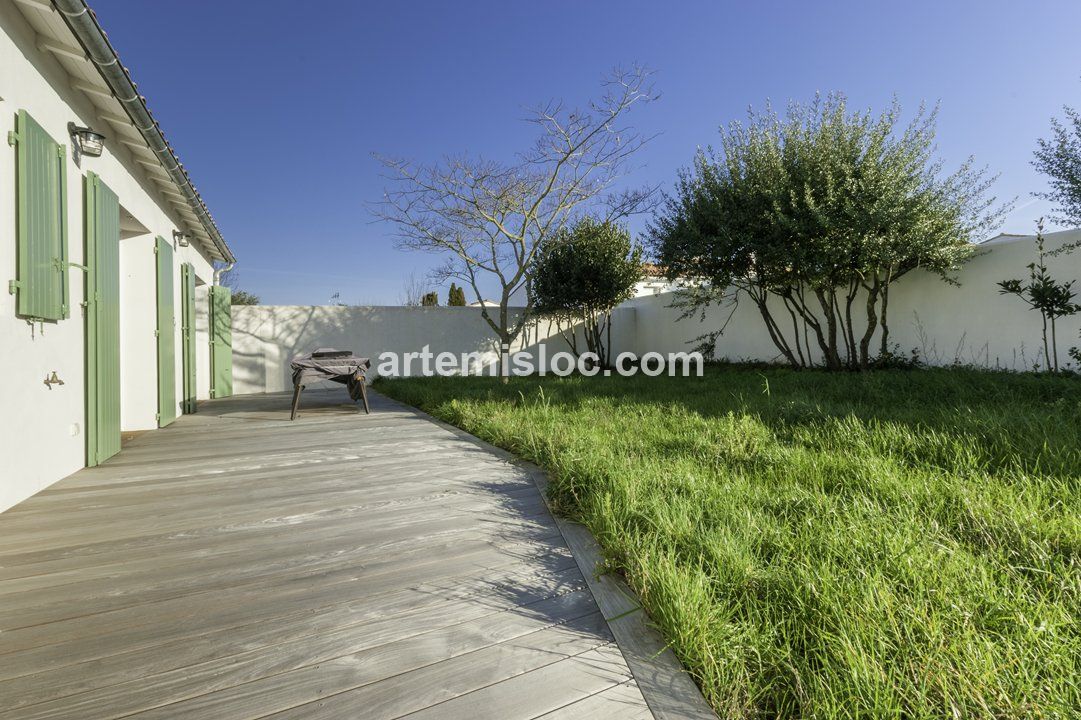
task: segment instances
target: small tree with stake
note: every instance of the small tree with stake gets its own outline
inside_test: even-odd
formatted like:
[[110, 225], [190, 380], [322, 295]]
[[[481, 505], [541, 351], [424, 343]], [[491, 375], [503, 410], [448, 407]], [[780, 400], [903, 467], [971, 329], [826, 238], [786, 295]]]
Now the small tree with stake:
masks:
[[642, 270], [641, 249], [633, 245], [629, 232], [616, 223], [586, 218], [560, 233], [541, 247], [533, 268], [533, 297], [536, 313], [555, 322], [574, 353], [578, 354], [576, 331], [581, 328], [587, 351], [594, 353], [602, 367], [610, 366], [611, 334], [611, 313], [616, 306], [633, 296], [635, 283], [640, 279]]
[[1046, 265], [1046, 258], [1048, 254], [1045, 250], [1043, 232], [1043, 218], [1036, 223], [1038, 231], [1036, 238], [1037, 260], [1027, 266], [1029, 270], [1029, 279], [1027, 283], [1019, 279], [999, 281], [1000, 294], [1016, 295], [1032, 309], [1040, 313], [1042, 321], [1042, 336], [1046, 366], [1050, 372], [1059, 372], [1056, 325], [1056, 320], [1061, 317], [1069, 316], [1081, 311], [1081, 306], [1073, 302], [1077, 294], [1071, 289], [1075, 281], [1058, 282], [1050, 275]]

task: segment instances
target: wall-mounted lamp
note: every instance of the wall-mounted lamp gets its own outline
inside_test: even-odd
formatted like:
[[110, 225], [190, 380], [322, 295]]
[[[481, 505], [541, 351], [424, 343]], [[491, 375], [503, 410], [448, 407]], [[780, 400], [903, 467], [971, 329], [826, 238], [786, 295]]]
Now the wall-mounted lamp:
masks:
[[98, 157], [102, 155], [105, 140], [105, 136], [87, 127], [78, 126], [73, 123], [68, 123], [69, 134], [77, 140], [81, 154], [91, 157]]
[[174, 230], [172, 234], [175, 243], [181, 247], [188, 247], [190, 244], [190, 237], [188, 234], [184, 233]]

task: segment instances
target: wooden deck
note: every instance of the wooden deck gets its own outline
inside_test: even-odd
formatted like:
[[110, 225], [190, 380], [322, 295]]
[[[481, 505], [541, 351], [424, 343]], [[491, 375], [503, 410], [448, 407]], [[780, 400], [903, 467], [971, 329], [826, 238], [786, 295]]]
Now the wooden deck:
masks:
[[288, 422], [288, 395], [247, 396], [206, 403], [165, 430], [136, 437], [106, 465], [79, 472], [0, 516], [0, 720], [47, 718], [336, 718], [654, 718], [561, 532], [527, 470], [409, 409], [374, 394], [372, 415], [359, 414], [341, 389], [305, 391], [298, 420]]

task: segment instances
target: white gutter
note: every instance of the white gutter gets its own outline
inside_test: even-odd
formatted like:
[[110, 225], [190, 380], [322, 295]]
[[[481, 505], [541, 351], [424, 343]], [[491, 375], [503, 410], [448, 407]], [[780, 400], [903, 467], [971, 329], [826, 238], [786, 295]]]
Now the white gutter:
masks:
[[125, 109], [137, 129], [188, 202], [215, 246], [227, 263], [235, 263], [236, 258], [229, 249], [208, 210], [175, 153], [169, 145], [159, 126], [150, 113], [145, 100], [138, 92], [127, 70], [121, 65], [119, 58], [96, 19], [84, 0], [52, 0], [73, 34], [82, 46], [117, 99]]

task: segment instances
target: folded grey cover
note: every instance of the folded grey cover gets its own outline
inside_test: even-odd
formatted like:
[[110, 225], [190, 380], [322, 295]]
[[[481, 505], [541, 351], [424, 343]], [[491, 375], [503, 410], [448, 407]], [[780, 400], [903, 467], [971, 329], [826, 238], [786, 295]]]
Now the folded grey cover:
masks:
[[327, 348], [321, 348], [311, 353], [297, 355], [291, 362], [293, 385], [303, 385], [322, 380], [329, 380], [347, 385], [354, 400], [359, 398], [359, 384], [364, 382], [365, 375], [371, 364], [369, 359], [354, 355], [352, 351], [344, 351]]

